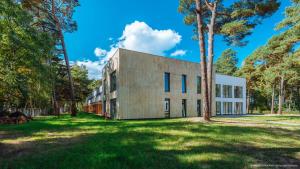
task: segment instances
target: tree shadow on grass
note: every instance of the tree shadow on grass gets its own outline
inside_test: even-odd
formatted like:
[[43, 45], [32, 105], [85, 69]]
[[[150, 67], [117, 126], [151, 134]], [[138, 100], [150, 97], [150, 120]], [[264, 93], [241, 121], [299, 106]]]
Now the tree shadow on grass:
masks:
[[[279, 138], [284, 137], [285, 130], [279, 133], [265, 129], [250, 127], [209, 125], [203, 124], [198, 124], [182, 121], [110, 121], [100, 120], [92, 118], [89, 123], [89, 118], [83, 117], [79, 117], [71, 122], [67, 120], [62, 123], [56, 121], [51, 123], [47, 121], [35, 121], [33, 126], [27, 126], [27, 129], [33, 130], [26, 133], [27, 136], [33, 135], [39, 131], [48, 131], [53, 132], [82, 130], [83, 127], [93, 127], [98, 125], [103, 127], [96, 128], [97, 132], [83, 134], [69, 138], [48, 138], [41, 140], [23, 142], [18, 145], [4, 143], [0, 143], [0, 168], [90, 168], [112, 168], [116, 169], [120, 168], [125, 169], [176, 168], [190, 169], [197, 168], [251, 168], [251, 164], [258, 164], [279, 165], [294, 164], [300, 166], [299, 159], [295, 158], [295, 154], [300, 152], [300, 148], [287, 147], [269, 148], [258, 147], [248, 144], [242, 140], [239, 140], [235, 143], [221, 137], [227, 135], [234, 137], [243, 134], [253, 135], [257, 134], [262, 135], [266, 134], [274, 138]], [[181, 135], [182, 132], [189, 132], [193, 135]], [[15, 128], [15, 130], [26, 130], [26, 125], [24, 129]], [[199, 144], [186, 144], [195, 142]], [[177, 133], [171, 133], [175, 130]]]
[[[124, 169], [158, 168], [184, 168], [188, 169], [199, 168], [249, 168], [251, 164], [285, 165], [288, 164], [300, 165], [300, 159], [295, 159], [292, 155], [297, 152], [300, 152], [300, 148], [260, 148], [251, 146], [235, 144], [203, 137], [202, 140], [207, 139], [218, 144], [218, 146], [213, 144], [193, 146], [182, 148], [175, 147], [170, 149], [164, 149], [158, 148], [160, 144], [157, 139], [160, 138], [168, 138], [175, 141], [177, 137], [167, 134], [162, 134], [154, 132], [138, 132], [124, 129], [114, 133], [104, 133], [88, 134], [80, 137], [70, 138], [69, 140], [59, 139], [52, 139], [40, 142], [30, 143], [39, 147], [34, 148], [20, 155], [16, 154], [10, 158], [2, 157], [0, 165], [1, 168], [85, 168], [120, 168]], [[185, 142], [193, 141], [195, 137], [185, 137]], [[69, 142], [65, 145], [63, 142]]]

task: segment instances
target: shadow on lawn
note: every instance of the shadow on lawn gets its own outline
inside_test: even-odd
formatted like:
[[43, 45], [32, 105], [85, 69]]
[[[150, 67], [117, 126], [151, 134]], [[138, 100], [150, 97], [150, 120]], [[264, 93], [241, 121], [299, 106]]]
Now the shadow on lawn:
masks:
[[[222, 135], [231, 135], [235, 137], [244, 133], [251, 135], [260, 132], [274, 136], [276, 138], [282, 137], [282, 135], [266, 129], [259, 129], [247, 127], [229, 126], [221, 126], [198, 124], [181, 121], [108, 121], [97, 120], [90, 122], [79, 119], [87, 117], [78, 117], [79, 121], [73, 121], [70, 125], [63, 123], [53, 123], [33, 122], [41, 128], [25, 134], [29, 136], [38, 131], [44, 130], [48, 131], [73, 130], [79, 130], [83, 127], [99, 125], [106, 127], [98, 129], [98, 132], [94, 134], [86, 134], [76, 137], [60, 139], [50, 139], [39, 141], [32, 141], [19, 146], [7, 144], [0, 144], [0, 168], [103, 168], [114, 168], [130, 169], [135, 168], [139, 169], [148, 168], [184, 168], [188, 169], [197, 168], [250, 168], [251, 163], [256, 164], [278, 164], [280, 165], [293, 164], [300, 166], [300, 160], [292, 157], [295, 153], [300, 152], [300, 148], [260, 148], [248, 145], [242, 142], [235, 143], [222, 139]], [[205, 135], [199, 136], [183, 136], [173, 135], [167, 132], [162, 133], [157, 131], [158, 129], [164, 131], [174, 130], [181, 131], [189, 131], [193, 133], [207, 133], [215, 135], [220, 135], [220, 139], [210, 137]], [[210, 144], [191, 145], [183, 147], [179, 146], [192, 141], [197, 141], [206, 143], [211, 142]], [[168, 143], [174, 142], [180, 145], [166, 145], [162, 146], [163, 143]], [[1, 153], [4, 149], [9, 150], [16, 150], [11, 152]], [[134, 129], [144, 128], [147, 130], [139, 131]], [[111, 133], [109, 129], [116, 129]]]

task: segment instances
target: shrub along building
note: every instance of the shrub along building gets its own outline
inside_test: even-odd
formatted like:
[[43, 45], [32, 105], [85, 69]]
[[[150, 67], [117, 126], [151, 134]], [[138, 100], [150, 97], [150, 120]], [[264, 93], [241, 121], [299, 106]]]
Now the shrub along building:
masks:
[[[111, 118], [118, 119], [134, 119], [157, 118], [195, 117], [202, 116], [202, 108], [201, 103], [202, 97], [201, 86], [200, 65], [197, 63], [190, 62], [133, 51], [124, 49], [118, 49], [105, 66], [102, 73], [103, 95], [102, 93], [103, 114], [108, 114]], [[213, 85], [218, 87], [213, 87], [212, 110], [212, 115], [235, 114], [245, 114], [245, 105], [246, 99], [245, 95], [246, 87], [246, 81], [242, 78], [213, 74]]]

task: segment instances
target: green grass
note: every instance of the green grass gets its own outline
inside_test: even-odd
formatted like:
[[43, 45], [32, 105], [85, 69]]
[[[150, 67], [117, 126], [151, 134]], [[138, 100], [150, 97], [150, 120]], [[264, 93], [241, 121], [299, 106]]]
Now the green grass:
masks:
[[[198, 118], [182, 119], [148, 120], [116, 121], [103, 119], [97, 116], [81, 113], [78, 117], [72, 118], [67, 115], [59, 117], [41, 117], [24, 125], [0, 125], [0, 168], [26, 168], [35, 169], [75, 168], [139, 169], [148, 168], [184, 168], [188, 169], [197, 168], [253, 168], [255, 164], [282, 165], [289, 165], [294, 164], [300, 166], [300, 125], [300, 116], [257, 116], [233, 118], [218, 117], [214, 118], [212, 123], [205, 123], [198, 120]], [[272, 123], [280, 121], [285, 124]]]

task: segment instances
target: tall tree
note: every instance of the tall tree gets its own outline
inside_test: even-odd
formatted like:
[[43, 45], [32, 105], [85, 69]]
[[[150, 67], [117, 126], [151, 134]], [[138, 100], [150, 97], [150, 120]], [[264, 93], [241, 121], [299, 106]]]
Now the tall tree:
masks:
[[238, 58], [236, 57], [236, 53], [235, 51], [231, 49], [226, 49], [217, 60], [214, 66], [215, 66], [216, 72], [219, 73], [226, 75], [228, 75], [232, 76], [236, 72], [238, 68], [237, 69]]
[[47, 62], [51, 55], [55, 43], [49, 34], [41, 31], [32, 26], [33, 20], [31, 15], [26, 11], [23, 8], [19, 3], [9, 0], [0, 1], [0, 78], [0, 101], [10, 107], [45, 107], [48, 103], [50, 87], [49, 84], [49, 79], [47, 78], [49, 66]]
[[[253, 28], [265, 18], [273, 14], [279, 7], [277, 0], [253, 0], [243, 1], [245, 0], [234, 1], [230, 4], [226, 3], [221, 0], [180, 0], [179, 9], [178, 7], [179, 12], [185, 14], [184, 23], [190, 25], [194, 25], [196, 34], [195, 39], [199, 40], [200, 53], [201, 59], [201, 70], [204, 69], [201, 73], [203, 75], [202, 80], [207, 78], [207, 82], [204, 82], [202, 91], [207, 92], [207, 94], [204, 93], [203, 103], [204, 111], [204, 117], [207, 121], [211, 115], [212, 82], [213, 61], [214, 55], [214, 38], [216, 34], [223, 36], [225, 41], [230, 45], [236, 45], [241, 46], [246, 44], [247, 42], [242, 40], [248, 35], [250, 35]], [[207, 33], [207, 46], [208, 52], [207, 54], [208, 58], [206, 58], [205, 47], [205, 33]], [[206, 102], [206, 97], [208, 98]], [[208, 109], [204, 108], [208, 107]]]
[[57, 44], [58, 50], [62, 51], [61, 55], [63, 55], [66, 65], [68, 74], [69, 86], [69, 91], [71, 98], [71, 115], [76, 117], [76, 105], [73, 80], [72, 78], [69, 60], [68, 54], [66, 49], [66, 45], [63, 32], [74, 32], [77, 28], [77, 24], [72, 18], [74, 10], [79, 4], [78, 0], [33, 0], [35, 1], [27, 0], [22, 0], [22, 3], [35, 14], [36, 20], [36, 25], [42, 27], [42, 29], [50, 31], [57, 40]]

